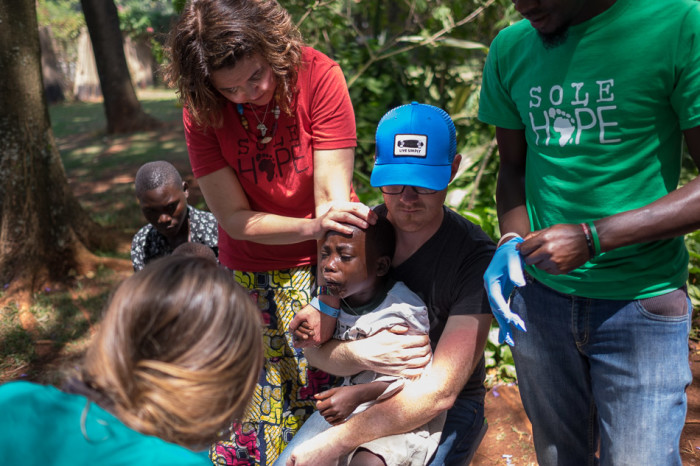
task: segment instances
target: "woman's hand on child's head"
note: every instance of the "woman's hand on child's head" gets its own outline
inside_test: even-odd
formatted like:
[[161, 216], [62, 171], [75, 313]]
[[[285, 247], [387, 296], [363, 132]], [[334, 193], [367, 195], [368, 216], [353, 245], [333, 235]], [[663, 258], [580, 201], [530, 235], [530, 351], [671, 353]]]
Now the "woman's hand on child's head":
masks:
[[395, 326], [390, 329], [381, 331], [369, 337], [353, 342], [353, 349], [357, 359], [364, 362], [367, 370], [371, 370], [382, 374], [413, 378], [420, 376], [424, 368], [429, 362], [432, 356], [432, 352], [428, 335], [407, 335], [408, 328], [404, 326]]
[[336, 425], [343, 423], [352, 412], [361, 404], [362, 400], [358, 399], [357, 392], [352, 386], [344, 386], [340, 387], [335, 387], [323, 392], [314, 395], [317, 401], [316, 406], [320, 413], [329, 424]]
[[365, 230], [368, 225], [376, 223], [377, 215], [374, 211], [362, 203], [356, 202], [343, 202], [337, 201], [325, 205], [321, 210], [323, 213], [317, 216], [317, 228], [314, 236], [318, 240], [322, 240], [325, 236], [327, 231], [332, 230], [344, 234], [352, 234], [352, 230], [349, 225], [353, 225]]

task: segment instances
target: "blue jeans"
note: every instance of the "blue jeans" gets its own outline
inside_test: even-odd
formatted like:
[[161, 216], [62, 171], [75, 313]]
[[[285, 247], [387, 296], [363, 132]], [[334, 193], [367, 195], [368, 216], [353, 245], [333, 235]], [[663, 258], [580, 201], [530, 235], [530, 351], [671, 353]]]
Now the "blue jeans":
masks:
[[[688, 359], [688, 344], [692, 307], [684, 289], [647, 300], [623, 301], [591, 299], [559, 293], [533, 280], [529, 280], [526, 286], [516, 290], [510, 305], [524, 320], [528, 332], [515, 331], [513, 352], [523, 405], [532, 424], [535, 447], [539, 465], [680, 465], [679, 441], [686, 414], [685, 390], [692, 380]], [[595, 457], [600, 445], [600, 459]]]
[[448, 412], [438, 448], [428, 466], [460, 466], [464, 464], [465, 460], [478, 446], [474, 444], [476, 439], [480, 432], [484, 422], [484, 410], [483, 399], [481, 402], [469, 399], [462, 399], [458, 398]]
[[[448, 412], [439, 446], [433, 458], [428, 464], [432, 466], [446, 466], [463, 464], [465, 459], [477, 445], [473, 445], [474, 439], [478, 436], [484, 421], [484, 404], [477, 401], [458, 399]], [[284, 466], [294, 449], [302, 443], [331, 427], [320, 414], [317, 410], [308, 418], [275, 462], [273, 466]]]

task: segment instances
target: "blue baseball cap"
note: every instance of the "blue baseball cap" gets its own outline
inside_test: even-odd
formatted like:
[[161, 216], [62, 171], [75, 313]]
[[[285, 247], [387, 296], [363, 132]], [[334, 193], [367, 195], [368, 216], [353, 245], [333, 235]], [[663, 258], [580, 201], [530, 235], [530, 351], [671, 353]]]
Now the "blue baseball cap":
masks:
[[452, 119], [445, 111], [437, 107], [416, 102], [395, 108], [386, 113], [379, 122], [376, 134], [376, 146], [375, 161], [370, 180], [371, 186], [378, 187], [390, 185], [407, 185], [439, 190], [445, 189], [450, 181], [452, 163], [456, 153], [456, 132]]

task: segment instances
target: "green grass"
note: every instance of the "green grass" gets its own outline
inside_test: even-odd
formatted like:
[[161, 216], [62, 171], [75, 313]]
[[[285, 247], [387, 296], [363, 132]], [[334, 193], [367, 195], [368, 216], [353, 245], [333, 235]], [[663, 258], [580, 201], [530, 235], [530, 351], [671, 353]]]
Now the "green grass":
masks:
[[[88, 133], [97, 136], [105, 133], [106, 123], [103, 103], [99, 102], [68, 102], [52, 105], [49, 109], [54, 135], [59, 138]], [[174, 91], [167, 89], [147, 89], [138, 91], [139, 100], [144, 110], [163, 122], [180, 122], [182, 114], [182, 110], [177, 101]]]
[[[122, 167], [135, 165], [139, 166], [145, 162], [158, 159], [179, 160], [186, 160], [187, 155], [182, 132], [159, 130], [121, 135], [106, 135], [106, 121], [102, 103], [69, 102], [51, 106], [49, 110], [54, 134], [58, 143], [65, 169], [74, 177], [88, 176], [99, 178], [119, 172]], [[147, 90], [140, 92], [140, 101], [144, 110], [166, 125], [166, 128], [174, 129], [181, 121], [182, 110], [173, 91], [167, 90]]]
[[88, 277], [80, 277], [71, 288], [52, 289], [48, 287], [33, 294], [33, 303], [28, 311], [34, 319], [36, 324], [33, 332], [29, 332], [22, 327], [18, 308], [12, 304], [0, 309], [0, 381], [22, 378], [47, 383], [59, 383], [68, 362], [78, 358], [82, 353], [89, 338], [91, 329], [99, 320], [117, 278], [114, 272], [102, 267], [97, 273]]
[[0, 374], [22, 375], [16, 373], [18, 369], [28, 366], [35, 357], [34, 344], [32, 337], [23, 329], [19, 321], [18, 310], [16, 306], [6, 306], [0, 310]]

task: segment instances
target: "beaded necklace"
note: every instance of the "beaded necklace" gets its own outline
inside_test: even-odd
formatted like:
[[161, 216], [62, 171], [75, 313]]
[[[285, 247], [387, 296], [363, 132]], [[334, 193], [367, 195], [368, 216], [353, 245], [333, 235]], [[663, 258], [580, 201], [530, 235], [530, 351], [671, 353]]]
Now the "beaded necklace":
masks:
[[[269, 102], [262, 120], [258, 119], [257, 114], [250, 103], [249, 106], [259, 124], [255, 127], [260, 131], [261, 135], [257, 140], [262, 144], [266, 144], [270, 142], [276, 133], [280, 111], [279, 105], [276, 104], [273, 110], [274, 122], [270, 135], [266, 135], [268, 128], [264, 123], [269, 109]], [[244, 109], [243, 104], [237, 104], [237, 111], [241, 124], [247, 132], [249, 129], [249, 123], [247, 119], [244, 115]]]

